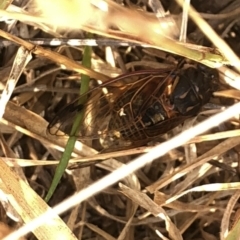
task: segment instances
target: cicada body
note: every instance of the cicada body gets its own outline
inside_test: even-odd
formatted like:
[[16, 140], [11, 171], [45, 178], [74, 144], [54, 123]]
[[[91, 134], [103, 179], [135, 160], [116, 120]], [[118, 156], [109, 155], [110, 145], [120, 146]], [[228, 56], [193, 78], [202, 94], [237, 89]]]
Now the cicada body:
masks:
[[[182, 123], [188, 118], [198, 114], [202, 106], [208, 102], [214, 89], [215, 84], [218, 79], [217, 71], [199, 65], [196, 67], [192, 66], [181, 69], [151, 70], [145, 70], [127, 74], [118, 77], [110, 80], [102, 85], [91, 90], [82, 97], [87, 98], [86, 102], [79, 104], [78, 100], [65, 107], [53, 120], [48, 127], [49, 132], [53, 134], [58, 134], [58, 129], [65, 131], [65, 127], [71, 125], [77, 112], [82, 111], [84, 115], [84, 121], [81, 126], [78, 134], [80, 139], [100, 139], [103, 147], [130, 146], [138, 146], [143, 145], [160, 135], [165, 133]], [[107, 94], [102, 91], [103, 87], [107, 88]], [[120, 85], [116, 86], [115, 83], [121, 81]]]

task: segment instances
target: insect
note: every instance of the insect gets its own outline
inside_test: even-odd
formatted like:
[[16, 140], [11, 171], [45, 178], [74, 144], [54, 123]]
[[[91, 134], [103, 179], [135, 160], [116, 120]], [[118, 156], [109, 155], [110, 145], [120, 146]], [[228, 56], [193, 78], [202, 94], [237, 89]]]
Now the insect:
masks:
[[[101, 86], [94, 88], [82, 96], [88, 99], [83, 103], [79, 104], [79, 99], [74, 101], [58, 113], [54, 119], [49, 124], [48, 129], [51, 134], [58, 134], [59, 129], [65, 131], [71, 124], [76, 114], [81, 110], [84, 114], [84, 118], [78, 135], [80, 139], [99, 139], [104, 148], [115, 147], [119, 147], [140, 146], [145, 144], [158, 136], [167, 132], [182, 123], [187, 119], [198, 114], [202, 106], [208, 102], [215, 87], [218, 80], [218, 76], [217, 71], [199, 64], [185, 67], [181, 69], [147, 70], [138, 71], [122, 75], [106, 82]], [[102, 91], [105, 86], [107, 89], [107, 94]]]

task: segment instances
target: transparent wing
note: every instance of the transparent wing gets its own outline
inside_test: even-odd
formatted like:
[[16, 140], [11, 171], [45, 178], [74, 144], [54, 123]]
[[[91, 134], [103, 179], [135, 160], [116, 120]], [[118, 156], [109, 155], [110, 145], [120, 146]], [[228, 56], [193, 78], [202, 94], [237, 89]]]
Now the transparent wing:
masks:
[[[104, 84], [91, 90], [82, 96], [82, 98], [87, 96], [87, 101], [83, 104], [78, 103], [81, 97], [77, 99], [62, 109], [49, 124], [48, 130], [51, 134], [60, 135], [69, 134], [74, 120], [77, 113], [82, 112], [84, 117], [80, 127], [80, 130], [77, 136], [82, 139], [94, 139], [104, 137], [112, 136], [118, 132], [127, 134], [127, 130], [136, 124], [145, 110], [152, 104], [154, 98], [158, 98], [165, 89], [168, 81], [168, 77], [172, 70], [168, 69], [166, 70], [150, 70], [140, 71], [123, 75], [104, 83]], [[137, 131], [144, 127], [144, 123], [141, 127], [139, 124]], [[126, 135], [125, 138], [129, 138]]]

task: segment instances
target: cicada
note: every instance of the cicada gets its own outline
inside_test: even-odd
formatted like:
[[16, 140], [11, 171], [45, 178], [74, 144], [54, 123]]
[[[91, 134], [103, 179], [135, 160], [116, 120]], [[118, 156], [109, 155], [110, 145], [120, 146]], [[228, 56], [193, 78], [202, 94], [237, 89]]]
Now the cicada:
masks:
[[181, 68], [165, 69], [154, 69], [137, 71], [121, 75], [104, 83], [104, 84], [92, 89], [81, 97], [88, 100], [82, 101], [76, 100], [61, 110], [49, 124], [48, 129], [51, 134], [58, 134], [59, 129], [65, 132], [72, 127], [70, 127], [77, 113], [82, 112], [84, 116], [78, 135], [79, 139], [99, 139], [104, 148], [115, 147], [120, 147], [141, 146], [181, 124], [188, 118], [195, 116], [199, 113], [203, 105], [209, 101], [218, 80], [218, 74], [216, 70], [198, 64]]

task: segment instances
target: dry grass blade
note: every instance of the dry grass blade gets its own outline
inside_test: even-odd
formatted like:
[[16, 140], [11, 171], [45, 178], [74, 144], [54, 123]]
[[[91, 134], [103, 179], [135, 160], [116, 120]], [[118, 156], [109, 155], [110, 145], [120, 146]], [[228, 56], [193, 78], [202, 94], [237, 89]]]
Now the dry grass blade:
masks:
[[223, 74], [221, 75], [224, 81], [228, 84], [234, 88], [238, 89], [239, 91], [240, 89], [240, 78], [238, 73], [224, 66], [219, 68], [219, 72]]
[[[203, 32], [207, 33], [207, 38], [208, 36], [209, 40], [213, 42], [215, 46], [225, 53], [226, 58], [236, 66], [237, 66], [238, 69], [240, 65], [240, 61], [239, 59], [232, 49], [227, 45], [225, 41], [220, 38], [217, 34], [207, 23], [190, 5], [188, 13], [191, 18], [192, 18], [202, 31]], [[178, 0], [178, 1], [182, 6], [184, 4], [183, 0]]]
[[0, 110], [0, 117], [1, 119], [4, 113], [5, 107], [10, 98], [15, 87], [24, 69], [28, 63], [31, 59], [31, 54], [28, 50], [23, 47], [20, 47], [15, 58], [11, 71], [8, 81], [4, 90], [2, 93], [0, 100], [1, 109]]
[[[0, 161], [0, 166], [1, 170], [0, 177], [3, 182], [6, 191], [8, 195], [8, 199], [11, 204], [24, 221], [26, 223], [30, 222], [38, 216], [42, 214], [47, 211], [51, 211], [50, 207], [33, 191], [31, 187], [22, 181], [4, 162], [5, 161]], [[64, 223], [57, 215], [52, 212], [52, 219], [33, 231], [36, 236], [40, 239], [52, 239], [61, 238], [64, 236], [65, 239], [76, 239], [68, 228]], [[51, 231], [49, 231], [49, 225], [51, 225]], [[31, 229], [28, 230], [32, 231]]]
[[198, 212], [200, 211], [205, 212], [205, 211], [207, 212], [214, 209], [212, 208], [214, 207], [209, 207], [209, 206], [191, 203], [186, 203], [176, 200], [172, 202], [170, 202], [166, 204], [167, 200], [171, 197], [166, 195], [160, 192], [155, 192], [154, 197], [154, 202], [159, 205], [162, 206], [166, 206], [172, 209], [178, 210], [181, 211]]
[[178, 240], [182, 239], [182, 237], [179, 231], [168, 216], [164, 210], [153, 201], [145, 194], [129, 188], [126, 186], [122, 184], [120, 184], [121, 192], [133, 201], [142, 207], [147, 210], [152, 214], [161, 218], [165, 221], [166, 227], [167, 230], [171, 238], [174, 239]]
[[24, 47], [28, 50], [37, 55], [42, 56], [51, 60], [57, 63], [63, 67], [63, 68], [67, 68], [83, 74], [91, 76], [91, 77], [103, 80], [107, 80], [109, 78], [105, 76], [105, 75], [86, 68], [72, 60], [56, 52], [51, 51], [35, 45], [29, 42], [1, 30], [0, 31], [0, 36], [1, 36], [18, 44]]
[[[7, 197], [9, 193], [7, 192], [5, 193], [3, 189], [3, 188], [0, 189], [2, 190], [4, 196], [1, 202], [5, 210], [7, 215], [14, 221], [19, 222], [20, 220], [19, 216], [11, 205], [9, 204], [8, 199]], [[7, 157], [16, 158], [16, 156], [12, 150], [9, 147], [2, 134], [0, 134], [0, 136], [1, 146], [5, 156]], [[14, 171], [19, 177], [19, 178], [27, 184], [27, 180], [24, 173], [22, 168], [15, 162], [13, 165], [12, 171]]]
[[[47, 23], [54, 26], [62, 26], [65, 28], [70, 26], [74, 29], [80, 27], [84, 30], [97, 34], [124, 40], [128, 40], [139, 43], [146, 43], [150, 46], [171, 52], [203, 63], [216, 68], [216, 61], [218, 64], [226, 63], [225, 57], [220, 54], [211, 53], [211, 50], [200, 52], [182, 45], [170, 38], [165, 37], [167, 34], [166, 29], [161, 30], [158, 20], [151, 21], [138, 12], [133, 10], [129, 10], [111, 1], [103, 2], [104, 7], [108, 9], [94, 8], [88, 0], [83, 3], [75, 0], [70, 3], [66, 0], [62, 0], [61, 5], [58, 1], [44, 5], [41, 0], [39, 2], [41, 10], [44, 12], [43, 17], [35, 17], [23, 14], [9, 13], [2, 11], [0, 11], [4, 16], [24, 21], [41, 22]], [[47, 11], [50, 9], [55, 9], [59, 16], [65, 16], [64, 20], [57, 18]], [[84, 11], [89, 11], [89, 14], [79, 14], [77, 9], [84, 9]], [[110, 26], [115, 26], [122, 31], [118, 31], [112, 30]], [[135, 26], [137, 26], [146, 26], [142, 29]], [[129, 21], [129, 15], [134, 21]], [[85, 16], [82, 20], [79, 16]], [[71, 10], [71, 14], [67, 11]], [[90, 18], [94, 15], [94, 19]], [[79, 18], [79, 22], [75, 20]], [[164, 34], [160, 33], [164, 30]], [[4, 37], [4, 34], [0, 34]], [[38, 52], [36, 48], [36, 54]]]
[[[5, 114], [3, 115], [4, 119], [0, 119], [3, 123], [16, 128], [16, 129], [21, 131], [25, 134], [37, 139], [41, 140], [43, 143], [47, 144], [51, 144], [52, 146], [62, 150], [64, 147], [66, 143], [66, 138], [59, 138], [55, 136], [48, 134], [47, 129], [46, 131], [48, 123], [42, 118], [38, 115], [32, 112], [22, 108], [10, 102], [9, 102], [6, 108]], [[86, 155], [90, 153], [91, 151], [94, 155], [97, 152], [92, 150], [86, 146], [82, 145], [79, 141], [79, 144], [75, 146], [79, 148], [75, 150], [78, 154], [82, 155]]]
[[230, 90], [225, 90], [216, 92], [215, 91], [214, 96], [218, 96], [222, 97], [231, 98], [235, 99], [240, 100], [240, 91], [238, 90], [232, 89], [228, 89]]
[[234, 183], [224, 183], [210, 184], [196, 187], [180, 193], [181, 194], [177, 194], [173, 197], [169, 198], [166, 202], [166, 204], [167, 204], [174, 201], [182, 196], [194, 191], [198, 192], [207, 191], [222, 191], [226, 190], [227, 191], [231, 190], [235, 190], [239, 189], [240, 183], [238, 182]]
[[[221, 239], [234, 239], [234, 235], [239, 236], [239, 232], [238, 228], [239, 222], [239, 217], [235, 215], [236, 217], [233, 222], [233, 224], [230, 224], [231, 218], [231, 214], [233, 211], [235, 205], [239, 198], [239, 194], [240, 194], [239, 190], [234, 193], [229, 201], [224, 213], [222, 220], [221, 227]], [[237, 231], [237, 235], [236, 233]]]
[[96, 232], [100, 237], [101, 235], [104, 239], [115, 240], [117, 239], [113, 237], [102, 230], [96, 226], [92, 224], [86, 223], [85, 225], [89, 228], [94, 232]]
[[[240, 89], [239, 74], [227, 66], [212, 70], [198, 62], [215, 68], [227, 63], [240, 67], [238, 56], [240, 47], [239, 19], [240, 0], [206, 1], [196, 0], [191, 3], [200, 15], [190, 7], [184, 9], [172, 1], [137, 1], [89, 0], [51, 1], [19, 2], [18, 6], [11, 5], [6, 11], [0, 10], [1, 16], [12, 19], [1, 23], [0, 36], [1, 74], [0, 91], [9, 90], [2, 111], [6, 111], [0, 121], [1, 163], [0, 201], [0, 219], [8, 226], [21, 225], [20, 216], [26, 224], [6, 239], [16, 238], [32, 230], [38, 239], [96, 239], [184, 239], [238, 239], [237, 231], [239, 220], [238, 204], [240, 140], [239, 119], [239, 92], [232, 88]], [[48, 206], [42, 200], [46, 195], [62, 152], [66, 145], [69, 130], [76, 113], [82, 114], [86, 108], [83, 124], [73, 137], [78, 139], [68, 166]], [[78, 44], [89, 38], [89, 32], [93, 33], [91, 64], [92, 70], [82, 66], [84, 57], [83, 48]], [[90, 76], [90, 91], [79, 97], [77, 90], [83, 85], [82, 73]], [[187, 43], [177, 41], [181, 21], [183, 23], [181, 39], [186, 39]], [[198, 22], [199, 28], [190, 20], [187, 25], [188, 13]], [[58, 45], [51, 44], [54, 37], [59, 39]], [[77, 38], [77, 46], [68, 43]], [[161, 13], [160, 22], [154, 12]], [[9, 88], [8, 79], [15, 83]], [[119, 39], [111, 42], [106, 37]], [[65, 212], [60, 216], [68, 226], [56, 215]], [[35, 54], [28, 64], [30, 54]], [[126, 47], [126, 41], [132, 42]], [[202, 15], [207, 20], [199, 19]], [[37, 45], [41, 39], [41, 47]], [[61, 226], [65, 235], [61, 233]]]
[[176, 180], [181, 177], [185, 175], [193, 169], [202, 165], [212, 159], [213, 159], [221, 154], [222, 154], [238, 145], [240, 140], [240, 137], [236, 137], [234, 138], [228, 139], [224, 141], [212, 149], [205, 153], [201, 156], [199, 157], [192, 163], [187, 164], [177, 171], [162, 179], [158, 181], [147, 187], [147, 190], [151, 193], [153, 193], [158, 190], [169, 184], [174, 180]]

